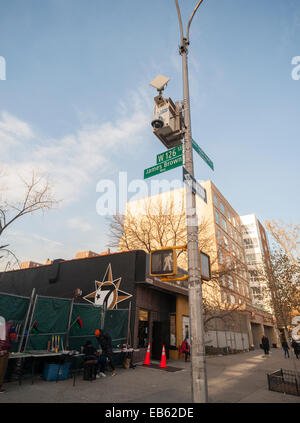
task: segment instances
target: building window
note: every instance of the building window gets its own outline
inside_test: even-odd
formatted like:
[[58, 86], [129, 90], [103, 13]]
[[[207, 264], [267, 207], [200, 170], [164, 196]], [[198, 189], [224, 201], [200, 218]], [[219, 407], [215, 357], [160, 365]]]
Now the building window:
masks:
[[219, 250], [219, 260], [220, 264], [223, 264], [223, 255], [222, 250]]
[[182, 316], [182, 340], [187, 339], [189, 343], [190, 341], [190, 324], [189, 317], [187, 316]]
[[233, 279], [231, 275], [228, 275], [229, 287], [230, 289], [234, 290], [234, 286]]
[[224, 218], [222, 216], [222, 227], [224, 230], [225, 232], [226, 230], [226, 222]]
[[172, 346], [176, 346], [176, 315], [174, 314], [170, 314], [170, 345]]
[[147, 348], [148, 343], [149, 339], [149, 312], [145, 310], [140, 309], [139, 312], [138, 334], [138, 347], [141, 348]]
[[247, 296], [250, 297], [250, 291], [248, 286], [246, 284]]
[[217, 238], [219, 243], [221, 243], [222, 239], [221, 232], [220, 230], [217, 230]]
[[249, 249], [258, 247], [258, 242], [257, 238], [245, 238], [244, 241], [245, 249]]
[[224, 236], [224, 243], [226, 248], [228, 248], [229, 244], [228, 240], [226, 236]]
[[215, 212], [217, 225], [218, 224], [220, 224], [219, 214], [216, 210]]
[[261, 258], [260, 255], [256, 254], [247, 254], [246, 260], [247, 258], [247, 264], [252, 265], [254, 265], [261, 262]]
[[235, 304], [236, 300], [234, 295], [230, 295], [230, 300], [231, 304]]
[[221, 297], [223, 303], [227, 303], [227, 296], [225, 292], [223, 291], [222, 290]]
[[214, 203], [217, 208], [218, 206], [218, 199], [216, 195], [214, 195]]
[[225, 275], [222, 275], [221, 280], [221, 282], [224, 287], [226, 287], [226, 279]]
[[220, 202], [220, 208], [221, 212], [225, 215], [225, 210], [224, 206], [222, 202]]

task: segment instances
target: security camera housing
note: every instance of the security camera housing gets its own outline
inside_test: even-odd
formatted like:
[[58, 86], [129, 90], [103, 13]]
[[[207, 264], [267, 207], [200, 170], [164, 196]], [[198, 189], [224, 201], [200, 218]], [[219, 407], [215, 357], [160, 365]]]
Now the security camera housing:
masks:
[[163, 127], [164, 124], [162, 120], [158, 119], [156, 119], [152, 121], [151, 124], [154, 129], [158, 129]]
[[182, 144], [183, 132], [183, 120], [181, 107], [179, 105], [175, 105], [171, 99], [171, 98], [166, 99], [160, 94], [154, 98], [155, 103], [154, 108], [154, 115], [151, 124], [154, 127], [153, 132], [159, 139], [164, 145], [168, 149], [169, 149]]

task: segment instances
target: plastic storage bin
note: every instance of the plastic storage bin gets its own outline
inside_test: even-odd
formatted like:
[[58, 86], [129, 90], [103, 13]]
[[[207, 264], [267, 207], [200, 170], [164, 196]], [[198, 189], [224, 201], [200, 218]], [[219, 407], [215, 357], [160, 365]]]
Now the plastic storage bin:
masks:
[[66, 363], [61, 365], [57, 364], [46, 364], [44, 365], [43, 376], [44, 380], [49, 381], [63, 380], [67, 379], [69, 374], [70, 366], [71, 363]]

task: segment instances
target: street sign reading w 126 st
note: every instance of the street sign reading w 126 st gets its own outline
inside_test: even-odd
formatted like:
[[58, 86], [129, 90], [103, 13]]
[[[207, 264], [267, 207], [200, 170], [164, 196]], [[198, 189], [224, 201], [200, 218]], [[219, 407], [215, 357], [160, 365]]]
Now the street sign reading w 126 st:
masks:
[[177, 157], [182, 156], [183, 150], [183, 149], [182, 145], [178, 145], [180, 146], [175, 147], [164, 152], [158, 155], [157, 156], [157, 164], [161, 163], [170, 159], [173, 159]]

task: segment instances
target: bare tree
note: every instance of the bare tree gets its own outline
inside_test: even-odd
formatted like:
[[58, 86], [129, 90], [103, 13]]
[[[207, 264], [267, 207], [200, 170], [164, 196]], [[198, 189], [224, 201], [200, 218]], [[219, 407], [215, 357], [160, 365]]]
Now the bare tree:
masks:
[[[125, 215], [118, 214], [109, 219], [109, 247], [116, 248], [121, 251], [136, 249], [141, 249], [149, 253], [156, 249], [170, 246], [185, 246], [187, 241], [186, 236], [186, 215], [183, 201], [175, 201], [171, 196], [168, 202], [157, 199], [145, 199], [140, 201], [138, 206], [135, 202], [134, 208], [128, 207]], [[237, 259], [224, 251], [224, 263], [221, 267], [218, 263], [218, 259], [213, 232], [211, 230], [211, 223], [203, 218], [198, 225], [198, 233], [199, 249], [210, 256], [212, 272], [211, 281], [203, 281], [203, 303], [205, 314], [205, 325], [215, 318], [225, 321], [233, 317], [234, 312], [240, 309], [242, 305], [221, 301], [221, 291], [225, 289], [223, 280], [230, 275], [235, 278], [248, 268]], [[178, 266], [186, 272], [187, 266], [187, 256], [186, 251], [178, 250]], [[182, 285], [187, 286], [187, 282], [182, 281]]]
[[223, 288], [219, 278], [216, 277], [216, 272], [209, 284], [206, 282], [203, 287], [203, 300], [204, 322], [204, 326], [206, 331], [208, 330], [210, 322], [215, 319], [223, 321], [226, 325], [228, 322], [233, 320], [233, 317], [236, 311], [242, 310], [243, 306], [240, 304], [232, 304], [228, 301], [223, 301], [221, 294]]
[[[21, 179], [24, 189], [22, 199], [18, 201], [11, 201], [7, 198], [4, 197], [4, 189], [0, 195], [0, 240], [5, 230], [22, 217], [28, 214], [32, 214], [41, 211], [45, 211], [51, 209], [59, 202], [55, 200], [50, 186], [48, 180], [38, 175], [33, 170], [30, 180]], [[14, 267], [14, 264], [19, 265], [19, 261], [13, 252], [9, 247], [9, 244], [1, 245], [0, 241], [0, 260], [12, 258], [7, 262], [6, 269]]]
[[268, 287], [271, 295], [275, 316], [279, 325], [283, 327], [288, 331], [294, 311], [297, 310], [300, 312], [300, 263], [294, 263], [286, 253], [282, 249], [278, 248], [270, 254], [270, 260], [265, 265], [265, 273], [267, 276]]
[[300, 225], [288, 224], [282, 221], [268, 220], [264, 222], [268, 230], [274, 239], [280, 246], [294, 264], [296, 264], [299, 259], [300, 255]]
[[295, 310], [300, 311], [300, 258], [299, 254], [300, 236], [300, 225], [288, 224], [282, 221], [268, 220], [265, 223], [268, 230], [275, 241], [272, 252], [269, 257], [264, 257], [264, 272], [267, 278], [268, 288], [270, 292], [274, 310], [277, 321], [287, 332], [291, 322], [291, 318]]
[[[147, 199], [141, 200], [138, 211], [128, 207], [126, 212], [126, 216], [118, 214], [112, 217], [109, 222], [109, 236], [110, 242], [107, 246], [116, 248], [122, 251], [136, 249], [142, 249], [149, 253], [156, 249], [169, 246], [185, 246], [187, 242], [186, 233], [186, 217], [183, 202], [178, 203], [171, 198], [169, 202], [158, 200]], [[203, 219], [199, 224], [199, 248], [208, 253], [212, 244], [209, 232], [209, 222]]]
[[[291, 326], [291, 321], [293, 316], [300, 313], [300, 262], [295, 263], [287, 253], [277, 244], [274, 248], [268, 259], [264, 258], [264, 272], [261, 272], [262, 276], [264, 274], [266, 279], [267, 285], [266, 293], [270, 294], [272, 305], [274, 312], [277, 327], [282, 327], [284, 334], [284, 339], [288, 344], [291, 350], [291, 345], [289, 333]], [[295, 371], [297, 371], [297, 365], [294, 355], [292, 355], [293, 363]]]

